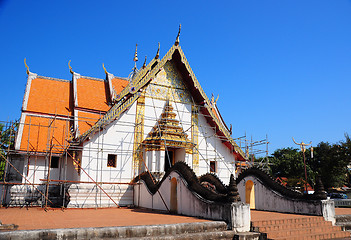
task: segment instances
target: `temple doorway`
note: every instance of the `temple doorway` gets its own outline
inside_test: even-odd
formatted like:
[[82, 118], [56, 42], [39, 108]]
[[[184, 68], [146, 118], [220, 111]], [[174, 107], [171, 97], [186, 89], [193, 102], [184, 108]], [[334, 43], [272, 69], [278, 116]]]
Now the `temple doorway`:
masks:
[[255, 209], [255, 199], [254, 184], [252, 180], [248, 180], [245, 185], [245, 197], [246, 203], [250, 204], [250, 209]]
[[173, 177], [171, 180], [171, 186], [170, 203], [170, 211], [173, 213], [177, 213], [177, 179]]

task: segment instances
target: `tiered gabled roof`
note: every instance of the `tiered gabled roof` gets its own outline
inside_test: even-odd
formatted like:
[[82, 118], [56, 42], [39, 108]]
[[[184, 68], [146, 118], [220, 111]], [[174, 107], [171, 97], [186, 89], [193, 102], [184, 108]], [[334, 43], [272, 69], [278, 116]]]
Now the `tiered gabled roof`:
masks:
[[94, 126], [83, 134], [77, 139], [78, 143], [81, 143], [91, 135], [97, 132], [102, 127], [106, 126], [114, 120], [120, 117], [120, 115], [138, 99], [144, 88], [155, 78], [157, 74], [167, 61], [172, 61], [180, 72], [186, 85], [192, 96], [196, 104], [201, 106], [200, 110], [204, 115], [209, 124], [216, 129], [216, 134], [220, 137], [222, 141], [236, 156], [238, 160], [245, 160], [245, 155], [241, 148], [234, 141], [228, 128], [223, 121], [215, 104], [211, 103], [195, 76], [181, 48], [178, 44], [174, 44], [171, 48], [161, 60], [155, 57], [147, 66], [139, 71], [133, 79], [120, 93], [115, 96], [116, 103]]
[[[28, 80], [23, 105], [20, 128], [16, 144], [16, 150], [26, 151], [47, 152], [50, 144], [48, 140], [38, 140], [38, 132], [42, 131], [41, 136], [53, 137], [58, 146], [67, 146], [68, 142], [76, 144], [80, 144], [93, 134], [116, 119], [140, 97], [141, 93], [155, 77], [168, 61], [172, 62], [179, 71], [195, 103], [199, 106], [199, 110], [205, 117], [209, 125], [213, 127], [222, 141], [236, 156], [238, 160], [245, 160], [245, 154], [232, 138], [228, 128], [225, 124], [215, 104], [208, 99], [191, 68], [179, 44], [179, 33], [175, 43], [162, 59], [159, 59], [159, 54], [145, 67], [138, 71], [130, 82], [126, 79], [116, 77], [106, 71], [106, 79], [101, 79], [81, 76], [70, 69], [72, 75], [72, 81], [37, 76], [27, 70]], [[38, 122], [37, 118], [46, 116], [47, 122]], [[58, 126], [52, 127], [54, 122], [58, 122]], [[46, 130], [43, 130], [43, 123]]]
[[18, 151], [46, 153], [50, 151], [54, 153], [61, 153], [69, 144], [67, 140], [76, 134], [78, 136], [89, 129], [110, 109], [112, 102], [111, 93], [118, 94], [129, 82], [125, 79], [116, 77], [101, 79], [81, 76], [73, 72], [73, 80], [68, 80], [39, 76], [28, 71], [28, 77], [26, 89], [22, 107], [21, 121], [15, 147]]

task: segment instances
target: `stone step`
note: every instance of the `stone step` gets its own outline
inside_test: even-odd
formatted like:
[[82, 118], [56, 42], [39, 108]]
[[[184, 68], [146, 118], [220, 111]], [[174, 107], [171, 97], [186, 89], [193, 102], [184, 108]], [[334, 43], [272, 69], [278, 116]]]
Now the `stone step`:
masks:
[[345, 231], [347, 231], [351, 230], [351, 215], [337, 215], [336, 218], [336, 225], [342, 227], [342, 229]]
[[[135, 240], [139, 239], [144, 240], [209, 240], [207, 239], [216, 240], [230, 240], [234, 239], [235, 231], [217, 231], [215, 232], [194, 233], [189, 233], [173, 235], [167, 235], [155, 237], [156, 236], [149, 237], [145, 237], [139, 238], [141, 237], [129, 238], [124, 239], [126, 240]], [[256, 239], [259, 240], [258, 236]]]
[[252, 221], [258, 226], [265, 226], [276, 225], [287, 224], [304, 223], [308, 223], [319, 222], [324, 221], [323, 217], [316, 216], [312, 216], [310, 217], [299, 217], [282, 219], [264, 220]]
[[275, 239], [281, 237], [293, 237], [297, 236], [316, 235], [327, 233], [340, 232], [342, 232], [340, 227], [337, 227], [330, 226], [326, 227], [318, 227], [308, 228], [292, 229], [288, 229], [284, 231], [271, 231], [267, 232], [267, 237], [271, 239]]
[[344, 231], [350, 231], [351, 229], [351, 222], [338, 222], [337, 221], [336, 226], [340, 226]]
[[[159, 239], [233, 239], [235, 234], [233, 231], [227, 231], [227, 223], [220, 221], [212, 221], [208, 222], [172, 224], [162, 225], [136, 226], [116, 227], [88, 228], [60, 229], [54, 229], [19, 231], [6, 232], [0, 233], [0, 239], [22, 240], [25, 239], [99, 239]], [[251, 239], [249, 238], [235, 238], [238, 239]], [[258, 239], [258, 234], [256, 234], [257, 238], [250, 238], [253, 239]]]
[[351, 222], [351, 215], [336, 215], [336, 222]]
[[[274, 238], [274, 240], [318, 240], [329, 239], [327, 240], [334, 239], [350, 239], [350, 233], [346, 232], [339, 231], [337, 232], [326, 233], [320, 234], [316, 234], [300, 235], [288, 237], [284, 237]], [[267, 239], [271, 239], [273, 238], [269, 238]]]
[[254, 229], [255, 231], [264, 232], [277, 231], [281, 231], [289, 229], [297, 229], [306, 228], [323, 227], [327, 227], [332, 226], [332, 223], [328, 221], [322, 221], [320, 222], [314, 222], [296, 223], [285, 224], [273, 225], [268, 225], [261, 227], [257, 227]]
[[330, 239], [343, 238], [350, 237], [350, 233], [342, 231], [342, 228], [339, 226], [332, 226], [331, 222], [328, 222], [323, 219], [323, 217], [313, 216], [306, 217], [306, 216], [291, 218], [283, 219], [252, 221], [252, 228], [256, 231], [267, 234], [267, 239], [284, 239], [291, 240], [295, 239], [297, 240], [308, 239]]

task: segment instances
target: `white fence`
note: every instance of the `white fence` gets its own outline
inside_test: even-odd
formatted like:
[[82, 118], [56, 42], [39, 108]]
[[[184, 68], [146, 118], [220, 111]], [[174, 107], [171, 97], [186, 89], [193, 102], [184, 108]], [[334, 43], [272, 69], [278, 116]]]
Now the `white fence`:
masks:
[[335, 205], [335, 207], [338, 207], [351, 206], [351, 199], [331, 199], [334, 201]]

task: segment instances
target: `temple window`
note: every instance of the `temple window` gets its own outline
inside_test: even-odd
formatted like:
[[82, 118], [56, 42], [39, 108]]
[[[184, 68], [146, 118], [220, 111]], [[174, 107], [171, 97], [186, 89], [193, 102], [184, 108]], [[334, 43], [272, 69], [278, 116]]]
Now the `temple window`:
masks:
[[50, 168], [58, 168], [59, 166], [59, 157], [53, 156], [51, 158]]
[[116, 164], [117, 156], [116, 154], [108, 154], [107, 165], [107, 167], [111, 167], [116, 168]]
[[216, 161], [210, 161], [210, 172], [216, 173], [217, 171], [217, 165]]

